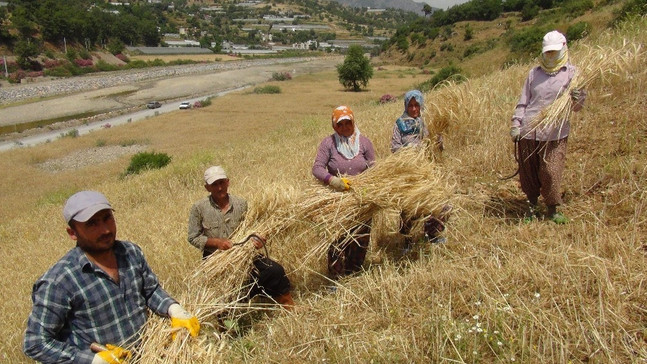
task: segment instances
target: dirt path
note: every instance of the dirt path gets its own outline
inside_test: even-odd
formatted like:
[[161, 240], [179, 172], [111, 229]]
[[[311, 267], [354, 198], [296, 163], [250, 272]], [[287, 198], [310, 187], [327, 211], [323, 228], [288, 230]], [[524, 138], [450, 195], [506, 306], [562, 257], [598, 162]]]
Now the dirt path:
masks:
[[[13, 92], [21, 96], [11, 100], [11, 91], [4, 87], [4, 103], [9, 105], [0, 109], [0, 126], [10, 126], [46, 120], [71, 118], [71, 120], [21, 132], [0, 135], [0, 140], [12, 140], [36, 133], [72, 126], [76, 123], [87, 123], [87, 114], [94, 114], [92, 121], [100, 120], [117, 114], [131, 112], [144, 108], [145, 103], [152, 100], [164, 102], [215, 94], [224, 90], [258, 84], [270, 80], [274, 72], [290, 72], [294, 78], [304, 74], [330, 70], [343, 61], [341, 57], [323, 57], [303, 60], [261, 60], [244, 63], [239, 66], [208, 72], [201, 72], [171, 76], [177, 72], [163, 72], [158, 68], [149, 72], [157, 72], [138, 81], [128, 81], [131, 73], [112, 72], [101, 76], [93, 77], [90, 83], [87, 78], [78, 80], [79, 88], [87, 88], [80, 91], [55, 94], [65, 87], [53, 86], [55, 81], [40, 83], [30, 91], [23, 85], [15, 86], [17, 91], [22, 87], [26, 92]], [[20, 101], [22, 95], [30, 92], [43, 100], [34, 99], [27, 101]], [[105, 87], [101, 86], [118, 83], [123, 79], [123, 84]], [[51, 95], [47, 95], [48, 88], [52, 90]], [[66, 84], [65, 89], [71, 88]]]

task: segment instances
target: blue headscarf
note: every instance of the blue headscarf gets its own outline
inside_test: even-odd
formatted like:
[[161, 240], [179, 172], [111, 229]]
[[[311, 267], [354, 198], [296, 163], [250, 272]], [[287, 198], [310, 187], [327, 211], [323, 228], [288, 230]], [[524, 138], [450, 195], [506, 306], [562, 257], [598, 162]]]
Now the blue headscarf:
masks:
[[408, 115], [407, 108], [411, 99], [415, 99], [421, 107], [421, 112], [424, 104], [424, 99], [421, 91], [417, 90], [411, 90], [406, 93], [404, 97], [404, 111], [400, 118], [396, 122], [397, 126], [399, 130], [403, 135], [418, 134], [420, 133], [421, 129], [422, 120], [421, 116], [414, 118]]

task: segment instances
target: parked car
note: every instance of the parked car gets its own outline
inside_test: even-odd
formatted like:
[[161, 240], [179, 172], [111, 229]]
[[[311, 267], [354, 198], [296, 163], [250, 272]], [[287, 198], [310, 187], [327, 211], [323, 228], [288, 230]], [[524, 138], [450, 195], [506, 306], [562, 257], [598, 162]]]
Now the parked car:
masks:
[[155, 109], [161, 107], [161, 103], [157, 101], [151, 101], [146, 104], [146, 107], [149, 109]]
[[179, 109], [183, 110], [186, 109], [190, 109], [191, 107], [191, 106], [190, 102], [183, 102], [179, 105]]

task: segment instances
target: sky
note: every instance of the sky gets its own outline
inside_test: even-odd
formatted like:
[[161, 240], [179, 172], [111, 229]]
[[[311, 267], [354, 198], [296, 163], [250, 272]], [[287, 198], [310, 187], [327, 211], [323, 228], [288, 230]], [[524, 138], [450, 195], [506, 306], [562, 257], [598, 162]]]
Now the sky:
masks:
[[450, 7], [467, 2], [468, 0], [413, 0], [413, 1], [421, 3], [427, 3], [431, 6], [437, 8], [439, 8], [445, 10]]

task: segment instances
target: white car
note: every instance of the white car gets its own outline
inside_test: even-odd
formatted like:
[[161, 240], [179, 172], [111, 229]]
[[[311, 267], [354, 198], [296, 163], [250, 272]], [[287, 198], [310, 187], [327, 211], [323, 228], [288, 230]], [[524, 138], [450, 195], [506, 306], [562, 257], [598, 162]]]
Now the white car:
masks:
[[179, 109], [190, 109], [191, 107], [191, 106], [190, 102], [183, 102], [179, 105]]

